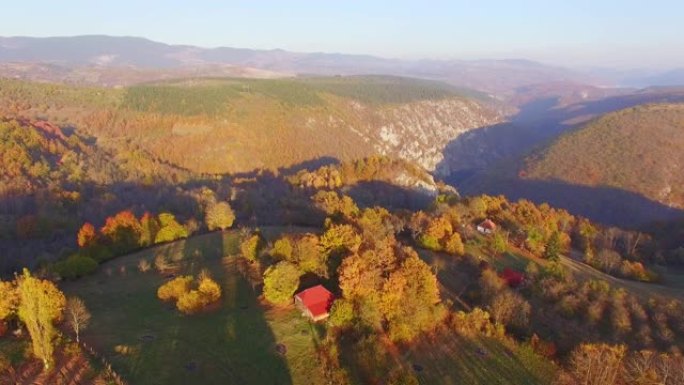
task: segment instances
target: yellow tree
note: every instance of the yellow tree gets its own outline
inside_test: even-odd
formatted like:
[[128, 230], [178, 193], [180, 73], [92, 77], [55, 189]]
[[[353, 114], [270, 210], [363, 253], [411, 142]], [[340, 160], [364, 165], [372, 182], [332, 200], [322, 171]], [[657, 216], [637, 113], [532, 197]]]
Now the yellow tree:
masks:
[[0, 281], [0, 323], [6, 319], [16, 311], [17, 304], [18, 300], [15, 286], [12, 282]]
[[224, 230], [231, 227], [235, 219], [235, 215], [230, 205], [226, 202], [220, 202], [210, 206], [207, 211], [205, 220], [208, 228], [211, 232], [212, 231], [217, 229]]
[[61, 318], [66, 302], [64, 294], [51, 282], [33, 277], [25, 268], [23, 274], [17, 278], [17, 291], [19, 296], [18, 315], [28, 330], [31, 337], [34, 355], [43, 360], [45, 369], [48, 370], [53, 362], [54, 340], [58, 333], [53, 323]]

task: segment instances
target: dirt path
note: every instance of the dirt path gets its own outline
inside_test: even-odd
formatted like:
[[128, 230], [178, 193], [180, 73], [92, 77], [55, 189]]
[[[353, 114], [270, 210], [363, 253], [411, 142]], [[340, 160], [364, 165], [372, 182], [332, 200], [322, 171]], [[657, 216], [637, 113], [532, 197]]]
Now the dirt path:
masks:
[[598, 270], [582, 262], [576, 260], [570, 257], [561, 256], [561, 264], [574, 273], [578, 279], [597, 279], [605, 281], [615, 286], [624, 288], [636, 295], [646, 298], [654, 296], [665, 296], [674, 298], [684, 300], [684, 290], [655, 283], [648, 283], [629, 280], [614, 277]]

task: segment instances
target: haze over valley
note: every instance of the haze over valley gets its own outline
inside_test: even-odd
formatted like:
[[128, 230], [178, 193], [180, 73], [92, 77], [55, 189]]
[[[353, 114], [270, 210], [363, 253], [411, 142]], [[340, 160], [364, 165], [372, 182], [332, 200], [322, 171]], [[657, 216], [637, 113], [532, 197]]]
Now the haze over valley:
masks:
[[[430, 6], [404, 1], [379, 4], [247, 3], [92, 4], [76, 1], [61, 5], [18, 4], [6, 5], [8, 23], [0, 29], [0, 384], [539, 384], [572, 385], [684, 384], [684, 157], [684, 61], [675, 15], [684, 8], [674, 3], [646, 9], [632, 1], [615, 4], [553, 4], [529, 0], [518, 6], [436, 2]], [[20, 23], [33, 11], [33, 24]]]

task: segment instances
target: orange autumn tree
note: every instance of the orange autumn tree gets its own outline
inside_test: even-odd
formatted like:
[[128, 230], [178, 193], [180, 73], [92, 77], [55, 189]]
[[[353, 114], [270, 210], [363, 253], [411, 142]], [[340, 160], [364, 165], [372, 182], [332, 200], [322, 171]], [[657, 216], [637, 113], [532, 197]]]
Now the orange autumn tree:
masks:
[[129, 250], [138, 247], [143, 230], [141, 223], [130, 210], [126, 210], [120, 212], [113, 216], [107, 218], [105, 224], [101, 229], [101, 233], [111, 244], [115, 250], [120, 252]]
[[83, 248], [88, 247], [94, 244], [97, 237], [96, 228], [90, 223], [86, 221], [80, 229], [77, 236], [77, 242], [79, 247]]

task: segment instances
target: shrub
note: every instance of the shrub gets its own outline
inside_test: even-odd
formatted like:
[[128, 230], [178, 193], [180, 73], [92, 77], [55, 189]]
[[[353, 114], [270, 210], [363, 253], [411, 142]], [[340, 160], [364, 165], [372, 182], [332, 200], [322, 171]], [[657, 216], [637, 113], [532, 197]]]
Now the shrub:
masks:
[[221, 287], [205, 273], [200, 277], [197, 289], [191, 290], [193, 280], [193, 276], [184, 276], [176, 278], [161, 286], [158, 290], [158, 297], [164, 301], [176, 301], [176, 306], [181, 313], [192, 314], [202, 310], [208, 305], [217, 301], [221, 298]]
[[150, 270], [151, 269], [151, 265], [149, 261], [146, 259], [141, 259], [138, 264], [138, 268], [140, 272], [144, 273]]
[[156, 270], [161, 273], [165, 271], [171, 269], [172, 265], [169, 261], [166, 255], [162, 254], [159, 254], [155, 257], [154, 262]]
[[472, 337], [480, 335], [490, 337], [498, 337], [503, 336], [505, 331], [502, 325], [494, 325], [491, 321], [489, 313], [477, 307], [470, 312], [466, 312], [460, 311], [454, 314], [453, 314], [451, 322], [453, 328], [461, 334], [465, 336]]
[[207, 299], [201, 295], [201, 293], [197, 290], [192, 290], [188, 292], [181, 295], [176, 303], [178, 310], [186, 314], [192, 314], [197, 312], [201, 309], [208, 304]]
[[211, 303], [215, 302], [219, 300], [221, 296], [221, 290], [220, 285], [210, 278], [206, 277], [201, 279], [198, 288], [200, 295], [207, 299], [207, 303]]
[[55, 272], [61, 277], [65, 279], [75, 279], [90, 274], [96, 270], [98, 265], [97, 261], [89, 257], [79, 254], [75, 254], [60, 262], [55, 265]]
[[157, 294], [158, 298], [164, 301], [178, 300], [182, 296], [188, 292], [189, 292], [191, 283], [194, 277], [191, 276], [181, 276], [169, 281], [163, 285], [158, 289]]

